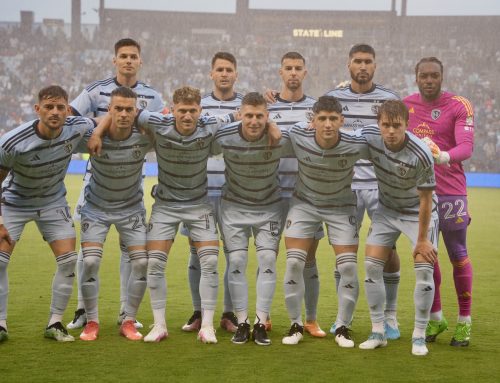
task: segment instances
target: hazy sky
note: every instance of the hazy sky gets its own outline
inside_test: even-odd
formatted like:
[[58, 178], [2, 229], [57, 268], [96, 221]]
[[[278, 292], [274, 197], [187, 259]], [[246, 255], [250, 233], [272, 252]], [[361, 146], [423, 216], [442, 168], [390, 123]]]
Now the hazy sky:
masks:
[[[409, 15], [500, 15], [500, 0], [408, 0], [407, 11]], [[342, 0], [309, 0], [305, 2], [301, 0], [250, 0], [250, 8], [275, 9], [345, 10], [390, 10], [391, 0], [359, 0], [353, 2]], [[109, 8], [164, 10], [215, 12], [235, 12], [235, 0], [188, 0], [176, 1], [154, 0], [142, 0], [139, 7], [137, 0], [105, 0], [105, 4]], [[71, 0], [1, 0], [0, 21], [20, 21], [20, 10], [30, 10], [35, 12], [35, 21], [40, 21], [44, 18], [61, 18], [70, 23], [71, 17]], [[81, 0], [82, 6], [82, 23], [98, 23], [97, 9], [99, 5], [99, 0]], [[397, 0], [397, 9], [400, 10], [400, 0]]]

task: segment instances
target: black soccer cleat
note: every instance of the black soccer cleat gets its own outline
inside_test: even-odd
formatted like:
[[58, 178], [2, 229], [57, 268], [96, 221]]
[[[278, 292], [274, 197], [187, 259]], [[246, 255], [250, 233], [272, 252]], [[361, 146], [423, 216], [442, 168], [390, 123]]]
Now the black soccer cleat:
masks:
[[271, 340], [268, 338], [265, 325], [263, 324], [257, 323], [253, 325], [252, 338], [257, 345], [266, 346], [271, 344]]
[[233, 337], [232, 337], [231, 341], [236, 344], [244, 344], [248, 342], [250, 338], [250, 325], [247, 323], [240, 323], [238, 326], [237, 330]]

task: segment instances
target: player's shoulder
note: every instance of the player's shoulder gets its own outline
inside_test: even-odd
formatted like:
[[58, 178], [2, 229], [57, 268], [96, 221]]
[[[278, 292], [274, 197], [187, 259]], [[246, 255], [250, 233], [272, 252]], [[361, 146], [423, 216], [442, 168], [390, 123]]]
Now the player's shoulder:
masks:
[[353, 93], [351, 88], [350, 85], [342, 85], [344, 86], [339, 86], [326, 92], [324, 95], [327, 96], [332, 96], [337, 98], [342, 97], [348, 95], [352, 95]]
[[467, 112], [467, 115], [472, 116], [473, 114], [473, 106], [470, 100], [465, 97], [449, 92], [444, 91], [446, 92], [441, 93], [445, 103], [448, 102], [458, 108], [463, 109]]
[[116, 81], [114, 77], [111, 77], [95, 81], [88, 85], [85, 89], [89, 93], [103, 87], [108, 87], [116, 83]]
[[5, 133], [0, 139], [0, 147], [4, 150], [8, 152], [15, 148], [19, 144], [33, 136], [37, 135], [36, 134], [35, 126], [38, 120], [32, 120], [21, 125]]
[[398, 93], [395, 91], [384, 86], [380, 84], [375, 84], [375, 86], [373, 92], [375, 92], [381, 95], [383, 95], [383, 98], [387, 100], [392, 100], [392, 99], [396, 100], [400, 100], [401, 99]]
[[411, 94], [403, 98], [403, 102], [406, 104], [415, 104], [419, 102], [420, 100], [420, 95], [417, 91], [416, 93]]
[[240, 137], [239, 129], [240, 129], [241, 122], [237, 121], [227, 125], [222, 129], [220, 129], [216, 132], [215, 137], [216, 140], [236, 138]]
[[433, 165], [433, 159], [432, 154], [428, 146], [424, 142], [411, 132], [407, 131], [406, 134], [408, 138], [406, 145], [407, 149], [424, 164], [424, 166], [428, 167]]
[[310, 137], [314, 137], [315, 133], [316, 132], [312, 129], [308, 129], [309, 122], [299, 122], [292, 126], [292, 127], [289, 131], [290, 136]]

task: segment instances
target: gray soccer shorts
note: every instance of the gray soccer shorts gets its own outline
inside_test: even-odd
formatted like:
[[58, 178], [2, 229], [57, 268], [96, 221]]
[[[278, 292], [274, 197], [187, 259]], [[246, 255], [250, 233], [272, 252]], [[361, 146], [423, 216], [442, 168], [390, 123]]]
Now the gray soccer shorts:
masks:
[[121, 242], [127, 247], [134, 246], [146, 246], [146, 232], [147, 228], [144, 205], [140, 203], [131, 208], [117, 211], [105, 211], [89, 203], [85, 203], [81, 210], [81, 242], [85, 242], [104, 243], [111, 225], [115, 225], [116, 229], [119, 233]]
[[50, 243], [56, 240], [71, 239], [76, 237], [73, 220], [72, 219], [70, 209], [64, 199], [56, 204], [44, 208], [34, 209], [18, 208], [2, 205], [2, 215], [4, 220], [4, 224], [13, 240], [17, 242], [20, 238], [26, 224], [31, 221], [35, 222], [45, 241]]
[[[290, 198], [282, 198], [283, 213], [282, 214], [283, 217], [287, 217], [289, 212], [290, 206], [291, 203], [294, 198], [292, 197]], [[324, 238], [325, 234], [323, 226], [323, 224], [320, 224], [317, 231], [316, 231], [314, 235], [314, 239], [318, 241]]]
[[267, 206], [261, 209], [247, 208], [242, 205], [229, 202], [224, 200], [221, 201], [220, 220], [220, 226], [225, 245], [229, 251], [246, 250], [248, 247], [249, 238], [254, 235], [255, 246], [259, 249], [268, 249], [278, 251], [282, 228], [283, 219], [281, 202]]
[[[221, 196], [212, 196], [208, 195], [208, 200], [211, 205], [212, 205], [215, 215], [215, 219], [218, 224], [218, 218], [220, 215], [220, 206]], [[190, 237], [190, 235], [189, 231], [185, 225], [181, 223], [180, 231], [179, 229], [181, 235], [185, 236]]]
[[184, 205], [179, 206], [175, 205], [169, 205], [154, 203], [148, 227], [147, 240], [174, 240], [178, 227], [181, 222], [185, 225], [190, 234], [191, 239], [198, 242], [213, 241], [218, 240], [218, 234], [215, 219], [215, 214], [213, 208], [210, 204]]
[[378, 189], [356, 189], [355, 191], [357, 199], [357, 216], [358, 228], [361, 227], [364, 216], [366, 211], [370, 219], [372, 218], [373, 214], [376, 210], [378, 205]]
[[[392, 248], [395, 244], [401, 233], [408, 237], [414, 248], [418, 239], [419, 222], [415, 220], [411, 220], [403, 215], [399, 217], [383, 214], [379, 211], [376, 211], [372, 217], [372, 221], [366, 242], [367, 245], [372, 245], [390, 247]], [[428, 231], [427, 237], [437, 250], [439, 223], [437, 216], [433, 214], [431, 220]]]
[[286, 221], [285, 233], [285, 237], [298, 238], [313, 238], [318, 229], [324, 222], [327, 228], [328, 238], [331, 245], [357, 245], [359, 241], [358, 228], [356, 217], [356, 211], [355, 207], [348, 209], [330, 209], [318, 208], [306, 202], [293, 198]]

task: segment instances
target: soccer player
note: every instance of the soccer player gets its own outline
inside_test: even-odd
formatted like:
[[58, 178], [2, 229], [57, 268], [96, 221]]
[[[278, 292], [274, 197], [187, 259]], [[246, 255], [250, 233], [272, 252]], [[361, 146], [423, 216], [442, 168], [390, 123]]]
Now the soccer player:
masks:
[[[165, 107], [160, 94], [148, 85], [138, 80], [137, 76], [142, 64], [140, 43], [128, 37], [115, 42], [113, 64], [116, 70], [116, 76], [94, 82], [84, 89], [70, 104], [74, 115], [88, 115], [101, 116], [107, 114], [110, 101], [110, 95], [112, 91], [120, 86], [130, 87], [137, 95], [137, 107], [155, 112], [162, 112]], [[120, 245], [122, 255], [120, 261], [120, 310], [118, 318], [118, 324], [122, 323], [125, 313], [125, 306], [127, 298], [127, 287], [132, 269], [126, 248]], [[73, 319], [67, 326], [71, 329], [83, 327], [86, 323], [86, 317], [80, 288], [83, 263], [83, 256], [80, 250], [77, 266], [78, 282], [78, 305]], [[90, 160], [88, 162], [83, 187], [75, 211], [74, 218], [79, 220], [81, 208], [84, 202], [84, 192], [92, 173]], [[141, 328], [142, 324], [136, 321], [136, 327]]]
[[[466, 181], [462, 162], [470, 157], [473, 151], [474, 129], [474, 112], [470, 101], [463, 97], [441, 90], [443, 78], [443, 65], [436, 57], [424, 57], [416, 65], [415, 72], [419, 93], [408, 96], [404, 101], [409, 109], [409, 130], [418, 136], [434, 142], [437, 147], [435, 162], [436, 182], [436, 193], [438, 197], [439, 226], [453, 269], [453, 275], [459, 310], [457, 325], [450, 344], [454, 346], [467, 346], [470, 340], [471, 326], [472, 280], [472, 268], [466, 245], [467, 228], [471, 219], [468, 211]], [[441, 275], [437, 261], [434, 266], [434, 277], [436, 291], [430, 319], [426, 334], [426, 341], [431, 342], [435, 341], [436, 337], [448, 327], [447, 321], [443, 316], [441, 309], [440, 291]]]
[[86, 132], [94, 128], [94, 121], [80, 117], [69, 117], [70, 111], [67, 92], [59, 86], [53, 85], [40, 90], [35, 108], [38, 119], [25, 123], [2, 136], [0, 140], [0, 179], [3, 183], [1, 199], [0, 232], [0, 317], [0, 341], [7, 339], [7, 304], [8, 290], [7, 267], [13, 250], [26, 224], [31, 221], [36, 222], [38, 228], [54, 253], [57, 266], [52, 285], [52, 297], [48, 324], [45, 330], [45, 337], [64, 342], [74, 340], [61, 323], [62, 319], [73, 289], [74, 272], [77, 256], [75, 249], [75, 234], [74, 225], [65, 196], [66, 190], [63, 181], [74, 150], [83, 138]]
[[285, 300], [292, 325], [287, 336], [282, 339], [282, 344], [297, 344], [302, 338], [304, 328], [301, 317], [301, 309], [304, 292], [304, 270], [308, 250], [315, 243], [315, 234], [324, 222], [327, 226], [330, 242], [336, 255], [337, 267], [341, 277], [338, 293], [338, 310], [335, 341], [342, 347], [354, 348], [354, 342], [351, 338], [348, 327], [353, 314], [359, 293], [356, 256], [359, 238], [356, 217], [356, 196], [351, 190], [351, 184], [354, 164], [358, 159], [367, 157], [367, 145], [364, 139], [351, 133], [339, 132], [344, 120], [342, 113], [342, 105], [332, 96], [322, 96], [313, 106], [312, 130], [307, 129], [308, 122], [297, 123], [290, 131], [290, 140], [298, 161], [299, 171], [297, 183], [286, 221], [285, 240], [287, 251], [287, 266], [284, 280]]
[[143, 338], [134, 325], [137, 311], [144, 295], [146, 288], [147, 255], [146, 248], [146, 223], [142, 184], [142, 171], [145, 155], [153, 146], [148, 136], [142, 134], [133, 126], [137, 111], [137, 96], [134, 91], [127, 87], [118, 87], [111, 92], [109, 110], [110, 126], [104, 139], [100, 156], [91, 158], [93, 173], [85, 189], [85, 202], [81, 210], [81, 241], [83, 256], [82, 284], [81, 288], [87, 317], [87, 323], [79, 338], [88, 342], [97, 339], [99, 330], [98, 307], [99, 285], [99, 271], [103, 250], [103, 245], [110, 227], [114, 224], [129, 255], [132, 270], [127, 287], [127, 301], [125, 307], [125, 317], [120, 328], [120, 334], [131, 340], [139, 340]]
[[200, 260], [201, 276], [199, 286], [201, 299], [202, 319], [198, 337], [203, 343], [217, 343], [212, 321], [216, 304], [218, 285], [217, 261], [219, 244], [214, 212], [207, 199], [207, 162], [213, 137], [220, 127], [234, 121], [234, 114], [210, 117], [200, 117], [201, 111], [199, 90], [191, 87], [182, 87], [173, 92], [173, 114], [165, 116], [143, 110], [139, 114], [137, 120], [138, 126], [153, 132], [158, 162], [158, 184], [154, 192], [155, 201], [149, 223], [147, 236], [148, 266], [147, 277], [154, 319], [154, 326], [148, 335], [143, 340], [147, 342], [156, 342], [166, 338], [168, 334], [165, 320], [166, 292], [165, 269], [169, 252], [179, 225], [181, 221], [188, 229]]
[[[230, 52], [218, 52], [212, 57], [210, 76], [214, 84], [212, 92], [201, 98], [202, 115], [207, 116], [221, 115], [237, 111], [241, 104], [242, 95], [234, 91], [234, 85], [237, 79], [237, 60]], [[188, 275], [194, 313], [182, 327], [183, 331], [199, 331], [201, 324], [201, 299], [199, 291], [199, 285], [201, 274], [200, 261], [195, 247], [190, 240], [190, 255], [188, 267]], [[208, 160], [207, 166], [208, 184], [208, 201], [213, 205], [216, 216], [218, 222], [221, 192], [224, 181], [224, 162], [221, 156], [211, 156]], [[234, 314], [228, 284], [228, 258], [225, 251], [226, 267], [224, 275], [224, 293], [223, 312], [220, 322], [221, 328], [234, 333], [237, 328], [237, 319]], [[183, 226], [183, 234], [188, 234]]]
[[415, 323], [412, 338], [412, 354], [422, 356], [428, 353], [425, 341], [425, 332], [434, 295], [433, 264], [437, 258], [437, 247], [438, 223], [434, 195], [435, 181], [432, 155], [426, 144], [411, 133], [407, 132], [408, 118], [408, 110], [401, 100], [386, 101], [379, 109], [377, 118], [378, 126], [374, 125], [363, 128], [362, 135], [366, 138], [369, 148], [369, 157], [373, 164], [378, 181], [379, 197], [377, 208], [373, 215], [370, 229], [366, 243], [365, 268], [365, 290], [372, 323], [372, 331], [368, 339], [358, 346], [362, 349], [373, 349], [387, 345], [384, 327], [384, 305], [386, 297], [383, 278], [383, 269], [400, 234], [405, 234], [413, 244], [414, 267], [416, 278], [414, 294], [415, 308]]
[[[369, 124], [377, 124], [377, 110], [383, 102], [400, 98], [394, 91], [375, 83], [373, 79], [376, 69], [375, 50], [368, 44], [356, 44], [350, 49], [348, 65], [351, 81], [349, 85], [339, 87], [326, 93], [327, 95], [336, 97], [343, 106], [344, 123], [343, 130], [348, 131], [356, 131]], [[357, 222], [361, 226], [366, 211], [370, 219], [377, 207], [378, 195], [377, 182], [372, 164], [366, 160], [360, 160], [355, 164], [352, 190], [356, 192], [358, 209]], [[386, 339], [398, 339], [400, 335], [397, 320], [397, 296], [400, 278], [400, 271], [399, 258], [395, 248], [384, 268], [384, 281], [386, 293], [385, 322]], [[335, 271], [337, 289], [340, 278], [339, 271]], [[334, 322], [331, 327], [330, 332], [334, 334], [336, 326]]]
[[256, 315], [252, 335], [254, 341], [259, 345], [268, 345], [272, 342], [267, 335], [265, 325], [270, 310], [276, 283], [276, 262], [282, 225], [282, 206], [279, 187], [278, 172], [280, 157], [289, 153], [291, 149], [285, 132], [276, 147], [269, 147], [266, 126], [268, 115], [266, 101], [261, 94], [252, 91], [243, 98], [240, 111], [241, 123], [233, 124], [218, 132], [213, 143], [213, 154], [223, 153], [226, 169], [226, 182], [223, 188], [220, 215], [220, 224], [222, 235], [229, 257], [229, 287], [233, 305], [238, 321], [238, 328], [232, 339], [233, 344], [245, 344], [250, 338], [250, 325], [248, 319], [248, 289], [246, 275], [246, 269], [248, 258], [248, 244], [250, 236], [254, 235], [258, 265]]
[[[289, 130], [297, 123], [309, 120], [315, 99], [306, 95], [303, 89], [303, 82], [307, 74], [305, 58], [299, 52], [287, 52], [282, 57], [279, 73], [281, 78], [281, 91], [273, 93], [273, 102], [269, 103], [268, 108], [271, 120], [283, 129]], [[315, 235], [315, 240], [309, 248], [304, 270], [306, 320], [303, 328], [314, 337], [325, 337], [326, 333], [320, 327], [317, 321], [317, 308], [320, 288], [319, 275], [315, 256], [319, 240], [324, 236], [322, 225]], [[284, 203], [284, 216], [286, 216], [295, 186], [298, 171], [297, 158], [281, 158], [279, 170], [281, 193]], [[266, 324], [269, 331], [271, 327], [270, 318]]]

